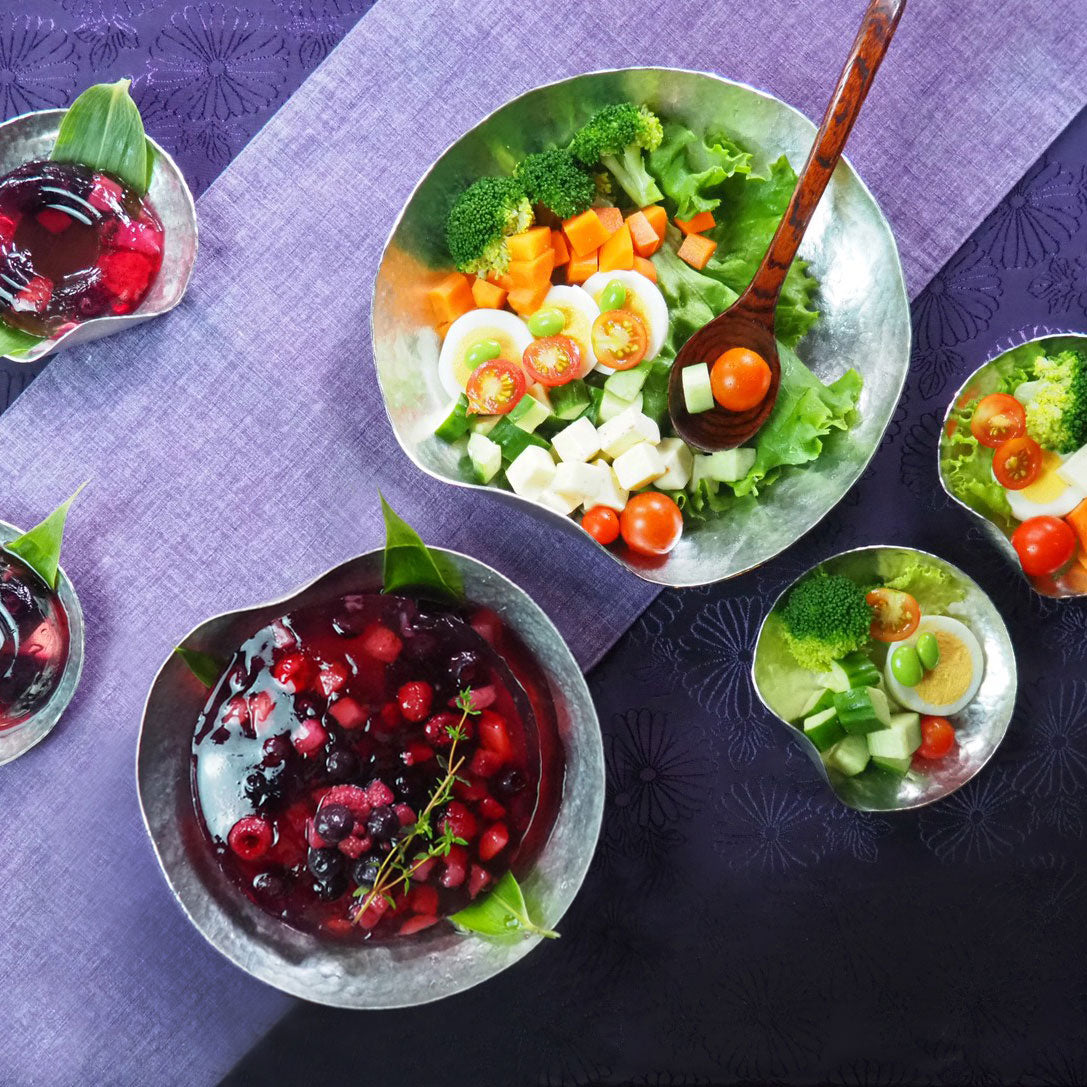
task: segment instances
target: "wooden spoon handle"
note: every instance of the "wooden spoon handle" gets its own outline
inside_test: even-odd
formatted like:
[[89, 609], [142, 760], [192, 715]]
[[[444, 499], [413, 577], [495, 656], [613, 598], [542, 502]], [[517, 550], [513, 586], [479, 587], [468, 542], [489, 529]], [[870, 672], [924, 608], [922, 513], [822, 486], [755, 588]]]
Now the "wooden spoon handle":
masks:
[[822, 123], [785, 214], [751, 283], [738, 303], [753, 314], [767, 314], [773, 311], [787, 274], [812, 216], [829, 182], [903, 12], [907, 0], [871, 0], [824, 116]]

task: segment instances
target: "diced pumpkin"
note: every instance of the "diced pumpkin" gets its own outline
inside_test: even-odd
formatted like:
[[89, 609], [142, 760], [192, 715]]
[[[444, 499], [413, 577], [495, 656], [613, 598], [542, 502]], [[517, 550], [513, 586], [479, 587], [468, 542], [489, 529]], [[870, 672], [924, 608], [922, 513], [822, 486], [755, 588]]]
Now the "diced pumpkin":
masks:
[[471, 290], [477, 308], [502, 309], [505, 303], [507, 295], [507, 290], [478, 277], [472, 284]]
[[634, 258], [633, 270], [645, 276], [654, 282], [657, 282], [657, 274], [655, 266], [652, 261], [646, 258], [636, 255]]
[[675, 221], [683, 233], [687, 235], [704, 232], [711, 229], [716, 225], [714, 217], [708, 210], [697, 214], [689, 220], [682, 220], [677, 217]]
[[641, 212], [646, 218], [662, 243], [665, 239], [667, 227], [667, 215], [663, 205], [651, 205], [642, 208]]
[[545, 226], [539, 226], [509, 237], [506, 242], [511, 261], [531, 261], [547, 250], [551, 245], [549, 228]]
[[499, 287], [507, 292], [512, 289], [514, 285], [508, 273], [497, 274], [492, 272], [487, 276], [487, 282]]
[[443, 341], [447, 334], [452, 322], [443, 322], [437, 326], [437, 331], [439, 336]]
[[610, 236], [620, 229], [623, 223], [623, 217], [621, 212], [618, 208], [609, 206], [595, 208], [597, 214], [604, 226]]
[[451, 322], [475, 307], [475, 304], [468, 278], [461, 272], [453, 272], [427, 293], [437, 323]]
[[678, 252], [678, 256], [696, 270], [701, 270], [705, 268], [717, 246], [716, 242], [699, 234], [689, 234], [684, 240]]
[[637, 211], [627, 217], [626, 222], [631, 235], [634, 252], [639, 257], [649, 257], [660, 247], [661, 239], [643, 212]]
[[1078, 537], [1080, 548], [1078, 557], [1081, 564], [1087, 568], [1087, 500], [1084, 500], [1069, 513], [1066, 518]]
[[570, 250], [562, 231], [558, 230], [551, 230], [551, 242], [554, 255], [554, 266], [558, 268], [569, 262], [570, 257]]
[[541, 307], [544, 298], [550, 289], [552, 283], [548, 280], [530, 287], [516, 288], [510, 291], [507, 300], [510, 306], [514, 311], [522, 316], [528, 316], [534, 313]]
[[604, 243], [600, 250], [599, 257], [599, 271], [604, 272], [619, 270], [629, 270], [633, 268], [634, 254], [630, 229], [624, 222], [619, 229]]
[[584, 256], [572, 256], [567, 265], [566, 280], [567, 284], [578, 284], [584, 282], [598, 271], [598, 251], [595, 250]]
[[611, 236], [595, 209], [591, 209], [563, 222], [563, 230], [573, 255], [580, 258], [594, 252]]
[[510, 261], [508, 273], [514, 289], [534, 287], [545, 281], [549, 281], [554, 267], [554, 252], [550, 247], [530, 261]]

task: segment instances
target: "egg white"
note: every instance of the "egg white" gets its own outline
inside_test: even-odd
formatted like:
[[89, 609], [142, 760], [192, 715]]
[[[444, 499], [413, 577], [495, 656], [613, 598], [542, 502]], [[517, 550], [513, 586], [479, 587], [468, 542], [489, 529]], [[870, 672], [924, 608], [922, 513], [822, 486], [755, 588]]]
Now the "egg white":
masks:
[[[640, 273], [630, 270], [618, 270], [607, 272], [598, 272], [585, 281], [584, 288], [598, 303], [600, 296], [609, 283], [617, 280], [627, 289], [627, 297], [623, 307], [639, 316], [646, 325], [647, 335], [647, 350], [645, 358], [650, 361], [659, 354], [668, 333], [669, 323], [668, 307], [663, 295], [655, 283]], [[598, 369], [611, 374], [611, 369], [598, 364]]]
[[560, 334], [573, 340], [579, 346], [582, 356], [582, 368], [577, 377], [582, 377], [596, 366], [596, 358], [592, 344], [592, 327], [600, 311], [592, 296], [580, 286], [556, 285], [550, 288], [541, 305], [541, 309], [555, 308], [564, 314], [565, 324]]
[[501, 357], [520, 365], [525, 351], [534, 338], [522, 318], [508, 311], [482, 308], [469, 311], [452, 323], [441, 346], [438, 365], [438, 375], [444, 389], [453, 398], [459, 397], [465, 390], [472, 371], [465, 362], [465, 356], [473, 345], [484, 339], [496, 339], [502, 346]]
[[[1057, 496], [1047, 502], [1036, 502], [1027, 497], [1022, 490], [1005, 489], [1012, 515], [1020, 522], [1033, 517], [1045, 515], [1062, 517], [1073, 511], [1087, 496], [1087, 490], [1074, 484], [1069, 483], [1057, 474], [1057, 467], [1055, 463], [1044, 475], [1055, 475], [1066, 488]], [[1062, 463], [1069, 458], [1059, 454], [1054, 454]]]
[[[947, 616], [922, 616], [917, 630], [908, 638], [891, 645], [888, 653], [884, 676], [887, 691], [893, 699], [905, 708], [921, 714], [941, 716], [951, 716], [962, 711], [976, 696], [984, 675], [984, 655], [979, 642], [971, 630], [963, 622]], [[915, 687], [905, 686], [895, 677], [891, 668], [891, 657], [897, 646], [916, 646], [917, 639], [925, 632], [941, 632], [958, 637], [966, 646], [971, 657], [972, 673], [970, 684], [962, 696], [954, 702], [942, 705], [932, 704], [922, 698]]]

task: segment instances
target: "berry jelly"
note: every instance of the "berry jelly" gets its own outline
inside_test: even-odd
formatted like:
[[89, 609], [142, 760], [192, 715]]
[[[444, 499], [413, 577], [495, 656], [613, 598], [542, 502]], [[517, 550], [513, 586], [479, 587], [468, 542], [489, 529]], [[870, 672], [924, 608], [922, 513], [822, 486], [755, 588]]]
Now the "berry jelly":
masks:
[[[477, 608], [451, 609], [398, 596], [358, 593], [300, 609], [271, 622], [239, 647], [197, 721], [193, 744], [195, 805], [222, 868], [250, 899], [291, 926], [315, 934], [351, 939], [404, 937], [426, 931], [479, 896], [510, 868], [525, 868], [546, 841], [561, 796], [563, 764], [554, 711], [543, 675], [522, 645], [494, 614]], [[465, 758], [451, 797], [433, 812], [436, 833], [447, 824], [466, 843], [417, 866], [408, 891], [392, 888], [393, 906], [353, 916], [356, 889], [368, 890], [382, 861], [410, 829], [445, 775], [444, 764], [451, 742], [446, 726], [462, 722], [468, 738], [457, 741], [456, 756]], [[475, 713], [467, 716], [454, 703], [463, 690], [472, 690]], [[415, 861], [426, 840], [420, 836], [412, 842], [407, 858]]]
[[59, 684], [67, 661], [69, 646], [69, 633], [67, 617], [56, 595], [36, 573], [13, 554], [0, 549], [0, 730], [6, 730], [24, 722], [44, 707]]
[[125, 314], [134, 311], [146, 296], [162, 265], [164, 227], [145, 200], [115, 179], [83, 165], [36, 161], [25, 164], [0, 179], [0, 320], [34, 335], [49, 337], [73, 323], [107, 315]]

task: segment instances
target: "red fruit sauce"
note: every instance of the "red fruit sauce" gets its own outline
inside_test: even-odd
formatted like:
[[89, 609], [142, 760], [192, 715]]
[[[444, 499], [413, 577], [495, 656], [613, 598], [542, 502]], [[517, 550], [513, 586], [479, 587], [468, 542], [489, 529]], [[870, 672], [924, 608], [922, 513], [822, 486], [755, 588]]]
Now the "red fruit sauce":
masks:
[[[561, 797], [563, 760], [554, 710], [543, 674], [514, 634], [490, 611], [470, 607], [454, 609], [401, 596], [358, 593], [286, 614], [254, 634], [235, 654], [198, 720], [193, 744], [195, 804], [222, 868], [253, 902], [293, 927], [318, 935], [357, 940], [411, 936], [429, 930], [485, 892], [507, 871], [527, 869], [546, 841]], [[355, 917], [356, 889], [370, 887], [375, 869], [416, 820], [446, 772], [442, 766], [451, 741], [445, 728], [463, 721], [468, 738], [457, 743], [456, 754], [466, 758], [451, 798], [433, 813], [438, 830], [447, 821], [466, 843], [416, 868], [408, 891], [393, 888], [394, 907], [382, 903]], [[486, 709], [467, 717], [452, 703], [468, 688]], [[407, 855], [413, 860], [425, 844], [419, 837]]]
[[25, 164], [0, 179], [0, 320], [34, 335], [51, 337], [65, 326], [101, 316], [131, 313], [144, 300], [161, 267], [164, 237], [162, 224], [145, 200], [113, 178], [81, 165], [36, 161]]

